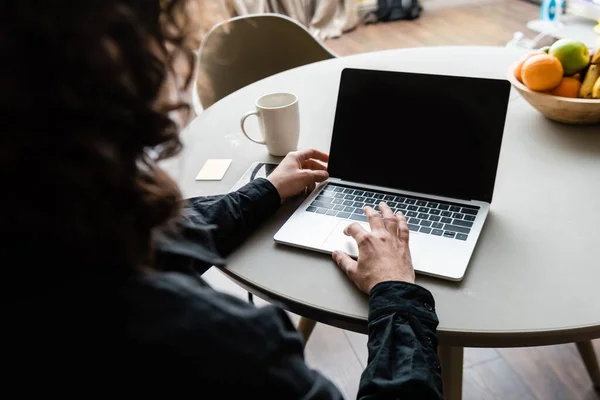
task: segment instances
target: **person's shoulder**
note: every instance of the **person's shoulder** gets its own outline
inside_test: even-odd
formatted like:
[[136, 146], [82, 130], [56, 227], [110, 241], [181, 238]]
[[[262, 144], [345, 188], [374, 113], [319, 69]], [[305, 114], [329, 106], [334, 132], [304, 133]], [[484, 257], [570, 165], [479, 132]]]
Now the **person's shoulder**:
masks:
[[250, 349], [255, 345], [262, 347], [264, 352], [268, 353], [269, 349], [264, 347], [275, 346], [274, 336], [283, 329], [294, 329], [283, 311], [272, 306], [258, 308], [238, 298], [215, 290], [194, 277], [183, 274], [170, 272], [149, 274], [138, 278], [129, 286], [127, 294], [130, 312], [128, 327], [128, 332], [135, 340], [154, 345], [170, 346], [175, 352], [184, 351], [190, 355], [197, 351], [207, 355], [213, 352], [234, 352], [241, 356], [256, 356], [256, 349]]
[[128, 283], [126, 290], [131, 294], [135, 296], [144, 295], [150, 295], [153, 297], [172, 300], [176, 305], [178, 303], [191, 304], [188, 302], [209, 296], [215, 290], [201, 281], [201, 279], [191, 275], [174, 271], [166, 272], [149, 272], [132, 278]]
[[246, 306], [240, 299], [218, 292], [197, 277], [177, 272], [152, 272], [132, 279], [126, 287], [124, 293], [134, 321], [143, 319], [150, 324], [159, 324], [169, 322], [175, 322], [179, 318], [186, 318], [186, 324], [173, 326], [180, 328], [191, 329], [200, 323], [204, 326], [217, 322], [230, 313], [231, 308], [242, 308]]

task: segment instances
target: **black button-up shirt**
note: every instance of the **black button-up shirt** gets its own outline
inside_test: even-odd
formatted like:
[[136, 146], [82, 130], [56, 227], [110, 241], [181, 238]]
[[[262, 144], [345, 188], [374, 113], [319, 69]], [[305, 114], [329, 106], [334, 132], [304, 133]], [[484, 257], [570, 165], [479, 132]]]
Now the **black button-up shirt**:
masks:
[[[180, 229], [159, 235], [158, 261], [161, 270], [133, 280], [126, 290], [129, 314], [127, 334], [138, 357], [134, 363], [137, 370], [143, 370], [146, 377], [183, 383], [193, 382], [202, 392], [218, 393], [210, 398], [251, 398], [304, 399], [341, 399], [341, 393], [328, 379], [305, 364], [301, 338], [285, 312], [276, 306], [256, 307], [242, 300], [216, 291], [204, 283], [199, 276], [213, 265], [225, 265], [224, 258], [249, 236], [258, 225], [276, 211], [280, 204], [279, 194], [269, 181], [261, 178], [253, 181], [237, 191], [224, 195], [188, 199]], [[384, 282], [375, 286], [369, 295], [368, 336], [368, 364], [362, 375], [358, 395], [358, 399], [438, 399], [443, 398], [436, 335], [437, 320], [434, 300], [430, 292], [418, 285], [400, 282]]]
[[[18, 386], [19, 393], [42, 391], [46, 395], [56, 392], [63, 398], [72, 393], [78, 398], [89, 398], [95, 394], [114, 399], [120, 392], [140, 398], [148, 393], [155, 397], [177, 398], [190, 396], [205, 399], [342, 399], [339, 389], [324, 376], [306, 365], [301, 338], [285, 311], [274, 305], [260, 307], [210, 288], [200, 276], [213, 265], [224, 265], [226, 257], [280, 206], [280, 197], [267, 179], [256, 179], [239, 190], [225, 195], [188, 199], [177, 227], [155, 232], [156, 254], [154, 269], [120, 276], [120, 269], [110, 265], [110, 253], [98, 260], [67, 246], [56, 246], [51, 236], [35, 242], [15, 238], [11, 245], [3, 243], [5, 311], [3, 317], [5, 381]], [[417, 285], [399, 282], [383, 282], [374, 287], [369, 295], [368, 336], [368, 364], [361, 376], [358, 399], [441, 399], [442, 391], [436, 336], [437, 320], [434, 300], [427, 290]]]

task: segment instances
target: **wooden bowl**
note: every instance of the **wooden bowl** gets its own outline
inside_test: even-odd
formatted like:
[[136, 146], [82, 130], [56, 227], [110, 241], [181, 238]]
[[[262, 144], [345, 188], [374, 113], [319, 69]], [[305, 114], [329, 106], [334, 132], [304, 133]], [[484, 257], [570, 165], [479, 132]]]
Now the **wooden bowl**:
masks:
[[541, 92], [532, 91], [516, 79], [511, 68], [508, 72], [507, 77], [513, 86], [522, 96], [526, 100], [537, 110], [549, 119], [563, 123], [587, 125], [600, 123], [600, 99], [592, 99], [570, 98], [556, 96]]

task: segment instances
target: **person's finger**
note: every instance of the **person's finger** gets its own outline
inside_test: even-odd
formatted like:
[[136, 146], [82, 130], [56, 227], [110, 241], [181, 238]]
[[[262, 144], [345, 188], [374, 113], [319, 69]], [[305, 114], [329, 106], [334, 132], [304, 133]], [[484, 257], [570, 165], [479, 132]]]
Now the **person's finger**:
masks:
[[345, 227], [344, 232], [347, 236], [349, 236], [353, 237], [356, 241], [358, 244], [360, 241], [362, 236], [368, 233], [366, 229], [358, 223], [355, 222]]
[[384, 202], [380, 202], [379, 206], [380, 208], [384, 223], [385, 229], [393, 235], [397, 235], [398, 224], [398, 220], [389, 206]]
[[313, 193], [311, 192], [314, 191], [316, 187], [316, 183], [313, 183], [308, 186], [307, 187], [307, 194]]
[[303, 187], [307, 187], [312, 185], [323, 181], [329, 178], [329, 175], [327, 171], [319, 171], [321, 170], [316, 171], [307, 169], [301, 169], [303, 170], [298, 170], [294, 172], [292, 176], [295, 183]]
[[307, 170], [301, 170], [302, 179], [306, 187], [316, 182], [321, 182], [329, 178], [329, 175], [327, 171], [319, 170]]
[[380, 214], [371, 207], [367, 205], [364, 209], [365, 214], [367, 217], [370, 226], [372, 231], [379, 229], [385, 229], [385, 226], [382, 218]]
[[304, 150], [297, 153], [298, 159], [302, 162], [312, 158], [313, 159], [319, 160], [325, 162], [327, 162], [329, 158], [329, 155], [318, 150], [314, 149], [306, 149], [308, 150]]
[[408, 243], [409, 239], [409, 230], [406, 218], [402, 212], [398, 211], [396, 215], [396, 219], [398, 220], [398, 228], [397, 226], [398, 237], [403, 241], [407, 243]]
[[320, 170], [325, 171], [327, 170], [327, 166], [318, 161], [314, 159], [307, 159], [303, 164], [303, 168], [309, 169], [312, 170]]
[[337, 250], [333, 252], [332, 257], [338, 266], [350, 277], [354, 276], [356, 272], [357, 266], [357, 261], [353, 260], [349, 255], [342, 251], [337, 251]]

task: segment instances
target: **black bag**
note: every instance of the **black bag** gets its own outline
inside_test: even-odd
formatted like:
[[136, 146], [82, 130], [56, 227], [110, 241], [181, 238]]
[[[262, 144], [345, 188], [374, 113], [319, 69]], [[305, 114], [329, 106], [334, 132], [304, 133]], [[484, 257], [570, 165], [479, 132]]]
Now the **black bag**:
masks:
[[378, 0], [378, 8], [376, 14], [378, 21], [391, 21], [403, 19], [413, 20], [419, 17], [422, 10], [419, 0]]

